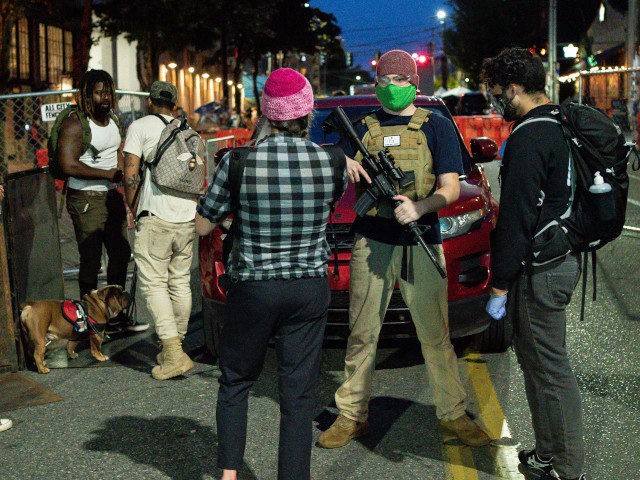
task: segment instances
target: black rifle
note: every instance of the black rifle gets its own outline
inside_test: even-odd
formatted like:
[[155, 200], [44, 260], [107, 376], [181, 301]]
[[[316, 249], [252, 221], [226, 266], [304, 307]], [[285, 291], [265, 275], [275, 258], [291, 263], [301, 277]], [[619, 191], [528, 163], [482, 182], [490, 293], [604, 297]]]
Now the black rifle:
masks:
[[[362, 194], [354, 206], [354, 210], [358, 216], [364, 216], [379, 199], [388, 199], [397, 207], [403, 203], [399, 200], [392, 200], [398, 194], [394, 181], [402, 188], [406, 187], [415, 181], [413, 174], [406, 174], [399, 168], [394, 165], [392, 156], [388, 155], [388, 150], [379, 151], [377, 157], [369, 152], [367, 150], [355, 132], [350, 121], [341, 107], [336, 107], [334, 111], [339, 121], [341, 129], [352, 141], [363, 156], [362, 164], [372, 180], [370, 185]], [[446, 278], [446, 271], [441, 267], [430, 248], [424, 241], [421, 235], [423, 232], [415, 220], [404, 225], [403, 228], [412, 235], [413, 239], [423, 248], [440, 274], [442, 278]]]

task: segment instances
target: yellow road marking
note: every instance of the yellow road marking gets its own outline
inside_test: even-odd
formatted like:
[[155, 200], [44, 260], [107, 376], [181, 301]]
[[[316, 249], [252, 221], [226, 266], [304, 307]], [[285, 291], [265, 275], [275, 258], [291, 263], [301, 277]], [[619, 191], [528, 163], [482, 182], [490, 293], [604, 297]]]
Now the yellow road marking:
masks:
[[478, 480], [478, 474], [476, 470], [471, 447], [455, 445], [449, 445], [445, 444], [443, 447], [443, 454], [446, 464], [446, 480]]
[[474, 353], [466, 355], [464, 363], [468, 372], [471, 385], [478, 405], [480, 417], [491, 439], [501, 439], [489, 448], [494, 459], [495, 470], [494, 474], [504, 479], [522, 479], [518, 471], [517, 447], [512, 440], [510, 430], [489, 375], [486, 365], [480, 354]]

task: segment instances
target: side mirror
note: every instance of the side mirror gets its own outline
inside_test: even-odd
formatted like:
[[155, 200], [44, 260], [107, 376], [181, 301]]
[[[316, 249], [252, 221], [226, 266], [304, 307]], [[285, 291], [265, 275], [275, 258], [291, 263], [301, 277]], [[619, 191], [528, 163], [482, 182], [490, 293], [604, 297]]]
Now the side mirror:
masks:
[[475, 163], [479, 163], [491, 161], [496, 158], [498, 151], [498, 147], [496, 143], [493, 139], [486, 137], [480, 137], [471, 139], [470, 143], [472, 158]]

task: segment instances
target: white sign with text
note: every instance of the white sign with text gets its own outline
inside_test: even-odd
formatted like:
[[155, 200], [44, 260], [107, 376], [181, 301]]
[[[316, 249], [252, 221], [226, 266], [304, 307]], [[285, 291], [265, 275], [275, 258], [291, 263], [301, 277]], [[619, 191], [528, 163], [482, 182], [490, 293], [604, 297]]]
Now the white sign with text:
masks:
[[59, 103], [45, 104], [41, 106], [41, 116], [43, 121], [55, 121], [59, 113], [72, 104], [71, 102], [62, 102], [64, 103]]

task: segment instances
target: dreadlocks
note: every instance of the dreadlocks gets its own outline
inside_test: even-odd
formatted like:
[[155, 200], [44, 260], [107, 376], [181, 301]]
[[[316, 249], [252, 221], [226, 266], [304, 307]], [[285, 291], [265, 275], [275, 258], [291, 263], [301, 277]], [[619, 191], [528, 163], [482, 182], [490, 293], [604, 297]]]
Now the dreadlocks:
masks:
[[92, 69], [84, 73], [79, 82], [79, 89], [76, 97], [76, 101], [79, 109], [86, 115], [90, 117], [94, 117], [95, 112], [93, 100], [93, 89], [97, 83], [102, 82], [105, 88], [109, 90], [110, 104], [113, 109], [115, 105], [115, 88], [113, 80], [109, 73], [103, 70]]

